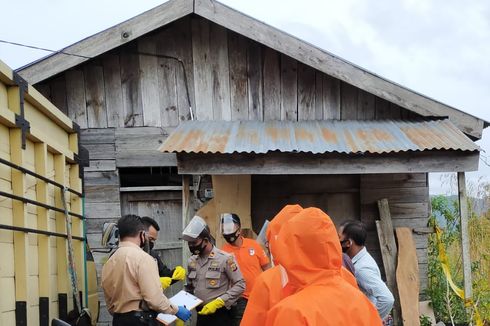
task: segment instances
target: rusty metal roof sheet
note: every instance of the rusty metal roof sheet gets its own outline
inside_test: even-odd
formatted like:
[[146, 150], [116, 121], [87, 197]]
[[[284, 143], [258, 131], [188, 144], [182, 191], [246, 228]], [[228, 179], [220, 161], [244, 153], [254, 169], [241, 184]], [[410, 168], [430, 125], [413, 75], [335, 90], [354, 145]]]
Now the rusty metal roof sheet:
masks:
[[183, 121], [170, 135], [160, 149], [164, 152], [189, 153], [265, 153], [274, 151], [287, 152], [310, 152], [315, 154], [328, 153], [383, 153], [413, 151], [444, 150], [478, 151], [479, 147], [474, 143], [447, 119], [426, 121], [401, 121], [387, 120], [371, 121], [347, 120], [343, 121], [333, 120], [311, 121]]

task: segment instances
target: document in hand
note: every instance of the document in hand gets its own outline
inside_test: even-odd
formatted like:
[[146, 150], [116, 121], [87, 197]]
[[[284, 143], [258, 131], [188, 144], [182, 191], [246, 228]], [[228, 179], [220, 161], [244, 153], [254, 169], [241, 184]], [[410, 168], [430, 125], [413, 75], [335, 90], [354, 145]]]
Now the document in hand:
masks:
[[[202, 300], [198, 298], [191, 294], [182, 290], [169, 299], [174, 305], [181, 306], [185, 306], [187, 309], [192, 310], [202, 303]], [[169, 325], [174, 322], [177, 318], [175, 315], [159, 313], [157, 316], [157, 320], [161, 323], [165, 325]]]

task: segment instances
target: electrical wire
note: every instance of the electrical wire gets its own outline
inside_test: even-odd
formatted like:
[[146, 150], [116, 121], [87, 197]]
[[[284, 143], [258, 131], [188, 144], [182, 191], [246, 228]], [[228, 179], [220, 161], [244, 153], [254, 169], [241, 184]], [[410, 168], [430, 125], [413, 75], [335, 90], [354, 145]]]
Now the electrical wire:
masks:
[[84, 56], [82, 55], [65, 52], [62, 50], [58, 50], [58, 51], [40, 47], [14, 42], [9, 41], [0, 39], [0, 43], [1, 43], [18, 46], [21, 47], [29, 48], [49, 52], [56, 54], [60, 53], [65, 55], [78, 57], [88, 59], [92, 59], [92, 57]]

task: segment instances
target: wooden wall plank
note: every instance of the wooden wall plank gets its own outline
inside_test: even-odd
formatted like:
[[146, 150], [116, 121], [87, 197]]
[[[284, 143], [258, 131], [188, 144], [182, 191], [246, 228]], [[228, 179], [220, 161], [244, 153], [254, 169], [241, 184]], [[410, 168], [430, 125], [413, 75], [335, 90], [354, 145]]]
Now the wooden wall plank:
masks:
[[[177, 60], [169, 58], [162, 58], [158, 58], [158, 65], [157, 69], [158, 73], [158, 83], [159, 93], [161, 126], [165, 127], [172, 126], [177, 126], [179, 122], [179, 112], [178, 107], [176, 75], [181, 68]], [[156, 52], [160, 55], [176, 57], [175, 35], [173, 38], [172, 33], [173, 29], [164, 29], [154, 37], [156, 44]]]
[[86, 106], [85, 88], [84, 81], [83, 70], [70, 70], [65, 73], [66, 83], [66, 90], [68, 113], [69, 118], [75, 122], [82, 128], [87, 128], [88, 126]]
[[107, 121], [107, 113], [105, 103], [105, 96], [103, 72], [103, 67], [93, 62], [92, 63], [84, 67], [85, 91], [86, 95], [87, 109], [88, 128], [104, 128], [108, 126]]
[[248, 89], [249, 99], [249, 116], [250, 120], [264, 121], [263, 98], [262, 56], [262, 46], [256, 42], [249, 40], [248, 51], [248, 83], [249, 91]]
[[314, 102], [315, 102], [314, 108], [315, 116], [314, 120], [322, 120], [324, 115], [323, 110], [323, 105], [324, 107], [323, 100], [323, 88], [324, 90], [323, 81], [323, 76], [324, 74], [318, 71], [315, 71], [315, 98]]
[[140, 86], [139, 56], [135, 54], [137, 51], [137, 47], [135, 43], [131, 43], [121, 48], [120, 58], [121, 74], [121, 81], [123, 104], [123, 110], [124, 126], [128, 127], [143, 126], [143, 119], [142, 98]]
[[80, 140], [82, 145], [91, 144], [115, 144], [115, 128], [102, 128], [100, 129], [89, 129], [81, 130], [81, 135]]
[[281, 120], [298, 121], [298, 113], [299, 107], [298, 98], [298, 94], [300, 91], [298, 84], [299, 75], [298, 70], [298, 65], [297, 61], [285, 55], [281, 54], [281, 72], [280, 76], [281, 80]]
[[356, 120], [357, 118], [358, 89], [356, 87], [346, 83], [342, 82], [341, 85], [341, 120]]
[[362, 90], [358, 90], [358, 101], [357, 118], [360, 120], [374, 120], [375, 118], [375, 97], [374, 95]]
[[249, 103], [247, 67], [247, 54], [248, 40], [242, 36], [231, 31], [228, 31], [228, 53], [229, 59], [230, 81], [231, 114], [231, 120], [249, 120]]
[[303, 64], [298, 64], [298, 120], [314, 120], [316, 116], [315, 107], [316, 82], [315, 71], [314, 69], [310, 67]]
[[279, 53], [269, 48], [263, 48], [263, 101], [264, 119], [265, 121], [272, 120], [281, 120], [281, 114], [280, 104], [281, 98], [280, 57]]
[[340, 98], [340, 81], [334, 78], [327, 75], [323, 75], [323, 119], [332, 119], [339, 120], [341, 119]]
[[138, 52], [147, 53], [151, 55], [140, 55], [139, 58], [140, 80], [140, 84], [142, 96], [143, 118], [143, 126], [160, 126], [161, 122], [160, 111], [160, 95], [158, 70], [158, 58], [151, 54], [156, 54], [157, 46], [154, 37], [150, 36], [144, 36], [138, 40]]
[[174, 33], [179, 37], [174, 37], [176, 56], [182, 60], [184, 67], [179, 67], [176, 72], [177, 98], [178, 102], [179, 120], [182, 121], [191, 119], [189, 107], [189, 98], [190, 100], [190, 105], [193, 109], [195, 115], [195, 103], [194, 82], [193, 63], [192, 42], [191, 17], [184, 17], [173, 24]]
[[209, 69], [212, 64], [212, 55], [210, 47], [210, 23], [204, 19], [196, 18], [191, 21], [192, 27], [192, 45], [194, 77], [194, 84], [196, 104], [195, 111], [197, 121], [198, 120], [213, 120], [213, 79]]
[[108, 127], [124, 127], [123, 96], [121, 80], [121, 74], [120, 59], [118, 54], [108, 53], [102, 59], [105, 90], [105, 99], [107, 111]]
[[214, 120], [231, 120], [230, 89], [230, 78], [228, 54], [228, 44], [227, 29], [216, 24], [211, 24], [210, 29], [210, 49], [212, 49], [212, 53], [211, 57], [212, 63], [211, 69], [212, 67], [211, 75], [213, 78], [213, 112]]
[[50, 85], [51, 83], [51, 97], [50, 99], [53, 104], [64, 113], [67, 114], [68, 112], [67, 107], [66, 88], [66, 84], [64, 75], [63, 74], [51, 80]]

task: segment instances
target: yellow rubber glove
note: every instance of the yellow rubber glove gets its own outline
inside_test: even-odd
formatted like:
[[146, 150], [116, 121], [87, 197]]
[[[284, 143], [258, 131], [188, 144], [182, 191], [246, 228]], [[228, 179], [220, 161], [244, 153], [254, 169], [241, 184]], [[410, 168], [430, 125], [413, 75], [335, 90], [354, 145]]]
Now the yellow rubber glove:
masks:
[[225, 302], [220, 298], [218, 296], [218, 298], [206, 304], [198, 313], [198, 314], [203, 315], [207, 315], [215, 313], [217, 309], [221, 308], [225, 306]]
[[160, 277], [160, 280], [163, 290], [167, 289], [171, 284], [172, 280], [170, 277]]
[[177, 318], [176, 323], [175, 321], [175, 326], [185, 326], [185, 322], [180, 319]]
[[176, 266], [173, 273], [172, 278], [172, 279], [177, 281], [181, 281], [185, 279], [186, 273], [185, 269], [181, 266]]

